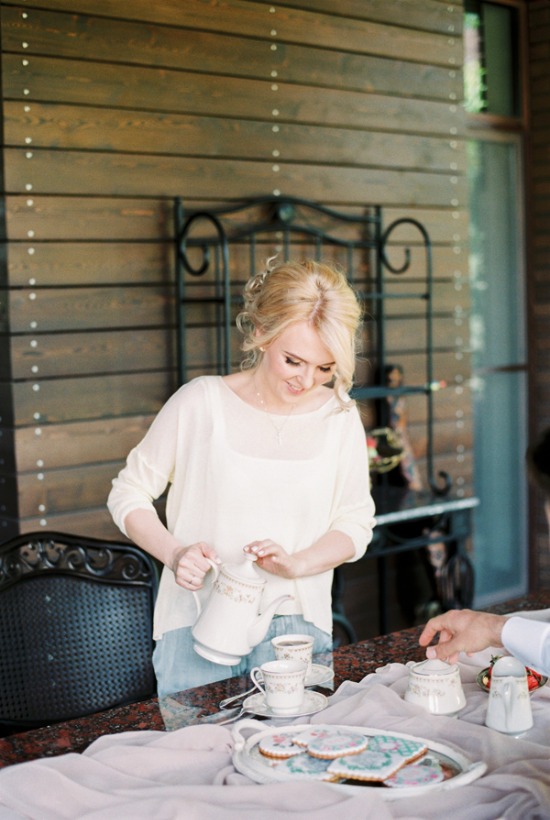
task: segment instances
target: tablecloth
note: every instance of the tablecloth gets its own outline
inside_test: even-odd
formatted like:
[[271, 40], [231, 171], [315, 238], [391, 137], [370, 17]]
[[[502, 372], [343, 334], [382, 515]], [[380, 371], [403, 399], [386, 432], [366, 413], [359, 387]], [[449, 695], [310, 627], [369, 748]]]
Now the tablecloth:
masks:
[[72, 754], [18, 764], [0, 771], [0, 819], [7, 820], [30, 818], [38, 820], [140, 818], [201, 820], [252, 817], [270, 820], [313, 817], [326, 820], [339, 816], [351, 820], [385, 820], [391, 818], [414, 820], [448, 817], [454, 820], [550, 820], [550, 684], [531, 696], [535, 727], [518, 739], [506, 736], [483, 726], [488, 696], [474, 682], [479, 670], [489, 664], [491, 649], [470, 658], [461, 655], [459, 665], [467, 703], [457, 718], [434, 716], [402, 699], [408, 679], [408, 665], [391, 663], [357, 683], [345, 681], [331, 697], [327, 708], [308, 719], [300, 718], [295, 723], [334, 723], [403, 732], [456, 747], [474, 761], [486, 761], [487, 773], [469, 785], [408, 800], [384, 801], [375, 789], [359, 787], [351, 793], [335, 790], [330, 784], [315, 782], [258, 785], [233, 768], [231, 726], [202, 725], [185, 727], [172, 732], [142, 731], [99, 737], [82, 755]]

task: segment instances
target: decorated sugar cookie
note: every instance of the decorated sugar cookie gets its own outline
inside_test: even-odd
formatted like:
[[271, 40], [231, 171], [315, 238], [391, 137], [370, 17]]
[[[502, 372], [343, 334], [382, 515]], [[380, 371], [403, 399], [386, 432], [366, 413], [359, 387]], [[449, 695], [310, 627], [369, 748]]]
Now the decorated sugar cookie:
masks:
[[277, 767], [278, 771], [284, 770], [300, 779], [327, 780], [335, 780], [336, 776], [328, 772], [329, 760], [315, 758], [304, 752], [303, 754], [290, 758], [280, 762]]
[[281, 733], [282, 734], [272, 734], [261, 739], [258, 745], [259, 752], [268, 757], [280, 759], [284, 759], [304, 753], [304, 749], [294, 743], [290, 735]]
[[413, 787], [434, 784], [440, 782], [444, 779], [444, 773], [441, 767], [437, 761], [431, 759], [427, 759], [419, 762], [407, 765], [402, 768], [393, 775], [386, 779], [385, 784], [391, 787]]
[[334, 731], [328, 731], [325, 735], [314, 738], [308, 743], [307, 747], [308, 753], [314, 757], [326, 759], [332, 759], [343, 756], [354, 755], [366, 749], [368, 744], [367, 738], [363, 735], [356, 732]]
[[332, 731], [324, 727], [312, 727], [308, 729], [299, 731], [299, 732], [291, 737], [294, 743], [302, 747], [307, 748], [312, 741], [324, 737]]
[[386, 752], [380, 752], [367, 750], [359, 753], [337, 758], [331, 762], [328, 768], [328, 772], [342, 778], [364, 781], [383, 781], [395, 773], [405, 764], [402, 756]]
[[418, 741], [386, 735], [380, 735], [369, 738], [368, 749], [373, 751], [388, 752], [402, 756], [406, 762], [410, 762], [419, 758], [425, 754], [428, 748], [426, 744]]

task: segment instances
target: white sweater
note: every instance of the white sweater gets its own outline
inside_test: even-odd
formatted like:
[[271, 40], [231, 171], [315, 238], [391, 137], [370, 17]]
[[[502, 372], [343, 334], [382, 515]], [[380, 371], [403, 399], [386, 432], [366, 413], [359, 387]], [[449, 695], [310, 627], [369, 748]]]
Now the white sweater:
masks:
[[[202, 376], [184, 385], [164, 405], [141, 442], [130, 453], [125, 467], [114, 481], [107, 504], [115, 522], [125, 535], [124, 518], [134, 509], [154, 510], [153, 502], [169, 487], [165, 517], [168, 529], [183, 546], [203, 541], [213, 546], [224, 563], [240, 561], [244, 545], [259, 539], [271, 538], [291, 554], [309, 546], [331, 529], [346, 533], [355, 545], [355, 561], [364, 554], [374, 527], [374, 505], [370, 492], [366, 438], [357, 408], [342, 411], [330, 390], [324, 405], [311, 413], [271, 416], [241, 400], [219, 376]], [[286, 592], [295, 598], [278, 606], [277, 614], [300, 614], [329, 634], [332, 628], [331, 601], [332, 571], [290, 581], [260, 570], [267, 582], [262, 598], [263, 606]], [[190, 592], [176, 585], [172, 570], [164, 567], [155, 612], [154, 636], [157, 640], [168, 631], [195, 623], [197, 606]], [[276, 429], [280, 429], [280, 445], [277, 439]], [[208, 596], [206, 585], [200, 596]]]

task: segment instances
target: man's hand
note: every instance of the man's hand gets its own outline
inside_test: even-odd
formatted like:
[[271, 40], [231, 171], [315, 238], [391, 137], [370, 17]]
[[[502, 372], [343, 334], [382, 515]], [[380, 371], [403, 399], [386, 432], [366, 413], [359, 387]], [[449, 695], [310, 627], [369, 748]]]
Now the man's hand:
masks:
[[[506, 619], [502, 616], [469, 610], [464, 610], [451, 610], [428, 621], [419, 639], [420, 646], [427, 646], [426, 656], [431, 659], [436, 658], [454, 663], [461, 651], [470, 655], [491, 646], [502, 647], [501, 634]], [[428, 646], [438, 633], [439, 641], [437, 645]]]

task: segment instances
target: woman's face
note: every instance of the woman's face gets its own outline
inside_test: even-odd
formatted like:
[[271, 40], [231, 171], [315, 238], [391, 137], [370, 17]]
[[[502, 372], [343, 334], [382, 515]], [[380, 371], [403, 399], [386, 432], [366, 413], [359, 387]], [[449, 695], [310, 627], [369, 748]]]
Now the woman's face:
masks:
[[296, 322], [290, 326], [265, 349], [264, 355], [258, 369], [259, 381], [258, 388], [262, 393], [262, 397], [270, 409], [276, 410], [284, 405], [301, 403], [322, 385], [331, 381], [335, 367], [334, 357], [321, 340], [317, 331], [308, 322]]

